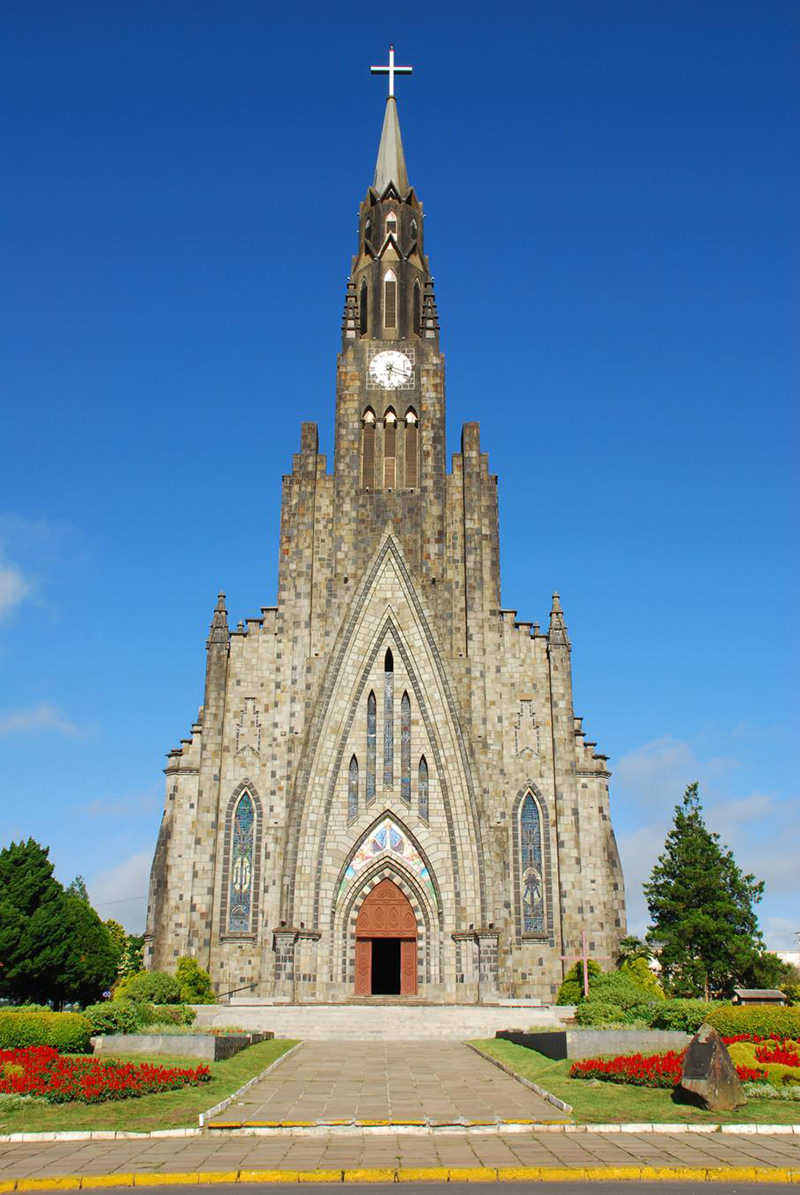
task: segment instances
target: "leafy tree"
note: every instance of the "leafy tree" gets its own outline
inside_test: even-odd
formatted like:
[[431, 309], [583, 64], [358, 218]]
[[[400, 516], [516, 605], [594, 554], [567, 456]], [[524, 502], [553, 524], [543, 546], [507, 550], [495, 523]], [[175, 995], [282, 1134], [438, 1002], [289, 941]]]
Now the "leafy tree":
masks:
[[630, 935], [620, 940], [616, 961], [618, 968], [628, 962], [640, 959], [648, 959], [652, 957], [653, 951], [647, 942], [635, 935]]
[[119, 967], [119, 974], [124, 977], [140, 972], [144, 965], [144, 935], [127, 934], [124, 948]]
[[82, 875], [77, 875], [66, 887], [65, 891], [69, 894], [73, 895], [90, 905], [90, 900], [85, 880]]
[[764, 884], [741, 872], [728, 848], [720, 846], [719, 837], [705, 828], [696, 782], [687, 786], [682, 803], [675, 808], [674, 823], [666, 838], [665, 846], [644, 889], [652, 922], [648, 937], [661, 943], [659, 957], [663, 976], [672, 994], [679, 996], [714, 995], [729, 996], [764, 948], [753, 905], [761, 899]]
[[110, 938], [117, 957], [117, 964], [119, 968], [125, 950], [127, 938], [127, 934], [123, 926], [117, 921], [113, 919], [107, 919], [104, 923], [109, 933]]
[[48, 849], [29, 839], [0, 850], [0, 994], [18, 1002], [62, 1002], [94, 998], [110, 985], [114, 975], [113, 954], [108, 934], [91, 906], [74, 892], [68, 894], [53, 875], [53, 866], [48, 857]]
[[650, 1000], [664, 1000], [663, 988], [657, 976], [650, 968], [646, 958], [640, 956], [624, 961], [619, 969], [619, 973], [625, 976], [635, 983], [639, 988], [648, 994]]
[[776, 989], [785, 984], [790, 984], [795, 977], [796, 969], [779, 958], [777, 954], [768, 951], [764, 951], [755, 955], [750, 965], [741, 977], [743, 985], [751, 988]]
[[208, 972], [200, 968], [196, 959], [186, 956], [178, 960], [175, 977], [180, 985], [180, 998], [183, 1003], [194, 1004], [211, 1004], [216, 1002]]

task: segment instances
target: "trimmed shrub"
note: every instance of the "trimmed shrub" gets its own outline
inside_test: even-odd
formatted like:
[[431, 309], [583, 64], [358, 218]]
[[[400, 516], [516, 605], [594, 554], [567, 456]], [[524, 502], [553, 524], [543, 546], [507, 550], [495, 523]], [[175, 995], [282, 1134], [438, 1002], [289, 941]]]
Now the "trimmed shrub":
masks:
[[[557, 994], [556, 1005], [576, 1004], [583, 999], [583, 977], [582, 962], [577, 962], [567, 972]], [[589, 959], [588, 966], [589, 986], [591, 991], [593, 980], [602, 974], [599, 964]]]
[[157, 1004], [178, 1004], [181, 998], [180, 985], [176, 977], [167, 973], [155, 971], [142, 971], [125, 978], [115, 987], [113, 998]]
[[602, 1027], [608, 1025], [624, 1023], [624, 1013], [618, 1006], [600, 1001], [583, 1001], [577, 1005], [575, 1015], [576, 1023], [583, 1027]]
[[32, 1012], [13, 1010], [0, 1010], [0, 1049], [11, 1049], [42, 1045], [51, 1046], [63, 1053], [86, 1053], [90, 1051], [91, 1024], [84, 1015], [73, 1013], [58, 1013], [51, 1011]]
[[137, 1005], [127, 1001], [113, 1000], [88, 1006], [84, 1011], [84, 1016], [90, 1021], [92, 1035], [128, 1034], [135, 1033], [139, 1027], [140, 1021]]
[[180, 985], [180, 998], [183, 1003], [190, 1004], [212, 1004], [216, 1002], [211, 983], [210, 975], [200, 967], [196, 959], [186, 956], [178, 960], [175, 977]]
[[681, 1031], [692, 1034], [696, 1033], [702, 1024], [707, 1021], [714, 1010], [721, 1007], [719, 1003], [690, 999], [668, 999], [650, 1008], [648, 1018], [651, 1028], [665, 1030]]
[[152, 1005], [148, 1006], [152, 1011], [153, 1019], [151, 1023], [175, 1025], [188, 1027], [194, 1023], [197, 1014], [194, 1009], [185, 1004], [160, 1006]]
[[721, 1036], [728, 1037], [746, 1034], [767, 1038], [774, 1034], [786, 1038], [800, 1038], [800, 1008], [795, 1007], [765, 1006], [735, 1007], [731, 1005], [722, 1005], [717, 1007], [706, 1016], [705, 1021], [714, 1027]]
[[650, 968], [646, 958], [641, 957], [623, 962], [619, 969], [619, 973], [627, 977], [646, 993], [649, 1000], [663, 1001], [665, 997], [663, 988], [656, 975]]

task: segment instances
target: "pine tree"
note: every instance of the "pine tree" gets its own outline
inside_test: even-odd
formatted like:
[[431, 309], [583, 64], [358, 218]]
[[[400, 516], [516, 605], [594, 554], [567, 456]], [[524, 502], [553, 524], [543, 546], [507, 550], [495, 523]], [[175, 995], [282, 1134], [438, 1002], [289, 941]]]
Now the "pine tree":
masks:
[[764, 947], [753, 906], [761, 899], [764, 883], [742, 873], [728, 848], [720, 846], [719, 836], [705, 827], [696, 781], [687, 787], [682, 804], [675, 807], [674, 823], [666, 838], [664, 853], [660, 856], [644, 889], [652, 922], [647, 938], [661, 943], [659, 954], [663, 975], [673, 995], [731, 996], [734, 986], [746, 976]]

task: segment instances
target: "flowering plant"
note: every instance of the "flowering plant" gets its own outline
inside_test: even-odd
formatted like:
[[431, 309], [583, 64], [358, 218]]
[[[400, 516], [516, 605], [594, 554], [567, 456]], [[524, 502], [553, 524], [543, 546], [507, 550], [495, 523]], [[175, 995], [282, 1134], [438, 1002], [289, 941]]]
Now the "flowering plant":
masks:
[[210, 1080], [210, 1069], [205, 1065], [187, 1069], [141, 1063], [137, 1064], [79, 1056], [62, 1057], [54, 1047], [39, 1046], [0, 1051], [0, 1094], [29, 1095], [45, 1099], [51, 1103], [79, 1102], [98, 1103], [106, 1100], [131, 1098], [180, 1088]]
[[[661, 1088], [672, 1088], [680, 1082], [684, 1052], [668, 1051], [660, 1054], [648, 1055], [635, 1054], [618, 1056], [610, 1059], [593, 1058], [576, 1061], [569, 1070], [570, 1078], [588, 1078], [625, 1084]], [[737, 1072], [741, 1081], [756, 1081], [766, 1079], [766, 1074], [763, 1070], [744, 1066], [737, 1066]]]

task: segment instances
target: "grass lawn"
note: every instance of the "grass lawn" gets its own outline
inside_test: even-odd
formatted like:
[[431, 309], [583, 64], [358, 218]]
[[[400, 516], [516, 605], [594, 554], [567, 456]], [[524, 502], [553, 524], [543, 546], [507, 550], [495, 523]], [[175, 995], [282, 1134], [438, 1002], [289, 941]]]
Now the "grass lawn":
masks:
[[[296, 1043], [290, 1040], [270, 1040], [247, 1047], [229, 1060], [208, 1063], [211, 1073], [211, 1080], [194, 1087], [123, 1100], [113, 1100], [93, 1105], [78, 1103], [51, 1105], [39, 1102], [10, 1109], [0, 1108], [0, 1135], [19, 1132], [94, 1130], [149, 1131], [160, 1129], [197, 1126], [199, 1113], [217, 1104], [267, 1067]], [[133, 1062], [146, 1062], [166, 1066], [176, 1065], [186, 1068], [202, 1065], [204, 1060], [173, 1055], [144, 1056], [119, 1054], [114, 1056]], [[176, 1049], [180, 1039], [176, 1037]]]
[[578, 1123], [731, 1123], [792, 1124], [800, 1122], [800, 1102], [749, 1099], [748, 1103], [733, 1113], [714, 1113], [673, 1101], [672, 1091], [602, 1082], [593, 1087], [588, 1080], [568, 1078], [571, 1060], [554, 1061], [532, 1050], [501, 1039], [475, 1040], [474, 1045], [511, 1068], [519, 1075], [538, 1084], [573, 1107], [572, 1119]]

